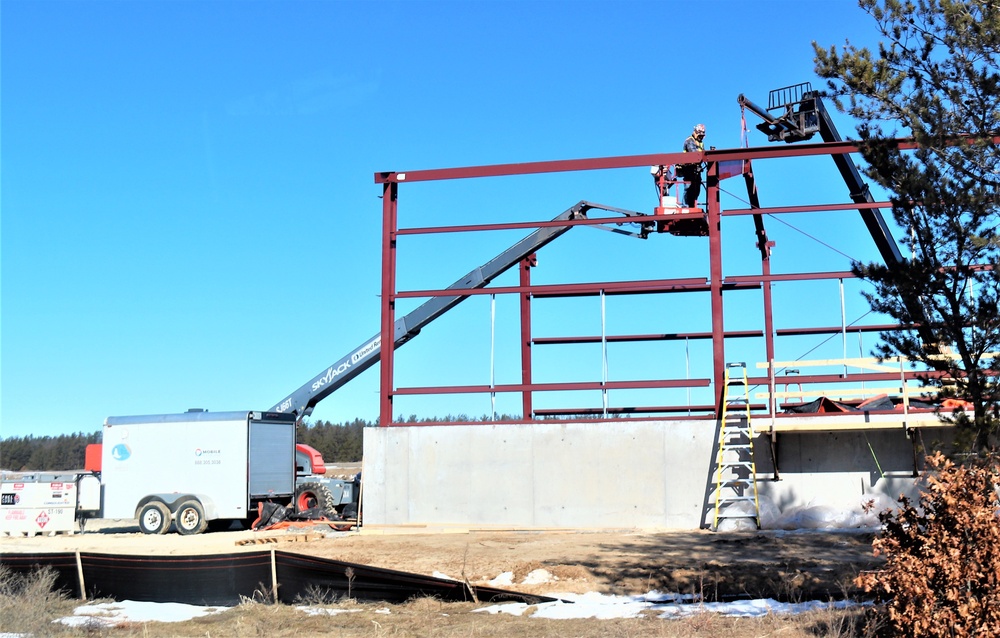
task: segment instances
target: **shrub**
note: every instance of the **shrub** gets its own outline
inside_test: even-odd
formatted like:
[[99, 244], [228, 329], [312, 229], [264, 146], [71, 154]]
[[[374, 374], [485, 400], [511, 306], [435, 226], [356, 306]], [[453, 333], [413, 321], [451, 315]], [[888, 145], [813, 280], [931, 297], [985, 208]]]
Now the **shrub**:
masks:
[[76, 602], [68, 598], [66, 592], [55, 589], [57, 573], [52, 568], [43, 568], [22, 574], [0, 565], [0, 634], [34, 636], [48, 636], [58, 632], [58, 628], [53, 628], [52, 619], [63, 613], [71, 614]]
[[996, 459], [976, 459], [958, 466], [939, 453], [926, 458], [930, 470], [916, 508], [905, 496], [899, 499], [900, 509], [883, 511], [879, 516], [885, 530], [873, 543], [875, 554], [886, 557], [885, 569], [860, 575], [855, 583], [877, 597], [870, 621], [877, 635], [928, 638], [943, 636], [955, 637], [1000, 635], [1000, 523], [997, 518], [1000, 502], [997, 492], [999, 467]]

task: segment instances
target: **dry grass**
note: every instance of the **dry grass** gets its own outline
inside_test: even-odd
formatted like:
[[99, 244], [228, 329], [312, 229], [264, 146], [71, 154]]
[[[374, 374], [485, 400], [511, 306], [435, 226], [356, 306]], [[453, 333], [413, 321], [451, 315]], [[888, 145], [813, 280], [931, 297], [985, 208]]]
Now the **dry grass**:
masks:
[[653, 611], [639, 618], [603, 620], [584, 619], [560, 620], [474, 613], [479, 606], [473, 603], [446, 603], [433, 598], [422, 598], [398, 605], [362, 603], [352, 600], [315, 600], [302, 602], [338, 613], [311, 616], [293, 606], [268, 604], [265, 596], [256, 597], [225, 612], [180, 623], [137, 623], [111, 628], [70, 628], [52, 621], [70, 614], [79, 603], [51, 590], [55, 575], [42, 570], [25, 578], [0, 570], [0, 631], [35, 636], [101, 636], [129, 638], [237, 637], [298, 638], [321, 636], [456, 638], [525, 638], [543, 635], [588, 638], [628, 638], [642, 636], [666, 638], [713, 638], [731, 635], [790, 638], [849, 638], [858, 635], [860, 611], [821, 611], [795, 616], [770, 616], [759, 618], [731, 618], [706, 613], [682, 619], [659, 619]]
[[51, 625], [52, 619], [72, 614], [73, 610], [81, 602], [69, 598], [66, 593], [55, 590], [56, 572], [49, 568], [37, 570], [26, 575], [17, 574], [0, 564], [0, 633], [8, 633], [33, 636], [75, 635], [63, 632], [57, 627]]
[[720, 636], [772, 636], [784, 638], [847, 638], [855, 635], [857, 612], [817, 612], [796, 616], [771, 616], [760, 618], [733, 618], [704, 614], [678, 620], [663, 620], [652, 615], [631, 619], [594, 620], [590, 619], [556, 620], [474, 613], [475, 604], [441, 602], [431, 599], [421, 599], [402, 605], [362, 605], [349, 603], [335, 607], [345, 612], [330, 616], [309, 616], [293, 607], [252, 604], [242, 605], [225, 613], [188, 622], [172, 624], [154, 623], [115, 631], [114, 636], [170, 637], [221, 636], [242, 637], [263, 636], [279, 638], [320, 636], [464, 638], [526, 638], [540, 636], [592, 638], [628, 638], [642, 636], [665, 638], [716, 638]]

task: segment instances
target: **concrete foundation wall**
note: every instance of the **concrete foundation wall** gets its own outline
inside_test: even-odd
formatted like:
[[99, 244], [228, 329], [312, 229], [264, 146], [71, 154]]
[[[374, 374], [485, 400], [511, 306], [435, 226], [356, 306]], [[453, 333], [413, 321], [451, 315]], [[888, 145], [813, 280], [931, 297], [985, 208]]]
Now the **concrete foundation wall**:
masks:
[[[364, 442], [363, 503], [366, 525], [443, 525], [532, 528], [657, 528], [698, 529], [712, 522], [712, 479], [717, 431], [712, 421], [626, 421], [609, 423], [571, 423], [543, 422], [516, 425], [414, 426], [366, 429]], [[780, 481], [772, 481], [770, 437], [759, 435], [755, 444], [759, 492], [783, 509], [816, 503], [857, 511], [866, 495], [885, 494], [894, 499], [902, 492], [914, 493], [912, 445], [901, 428], [890, 430], [790, 433], [779, 433], [777, 447]]]

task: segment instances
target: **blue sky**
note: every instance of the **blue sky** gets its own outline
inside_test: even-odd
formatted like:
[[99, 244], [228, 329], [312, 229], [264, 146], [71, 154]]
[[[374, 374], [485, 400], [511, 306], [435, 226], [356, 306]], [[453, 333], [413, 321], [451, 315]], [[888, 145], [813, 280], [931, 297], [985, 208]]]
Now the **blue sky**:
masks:
[[[721, 148], [740, 146], [740, 92], [765, 105], [769, 89], [816, 79], [810, 42], [875, 44], [874, 22], [851, 1], [579, 2], [91, 2], [7, 1], [0, 6], [2, 274], [0, 293], [1, 437], [97, 431], [109, 415], [268, 408], [379, 330], [381, 193], [374, 172], [679, 151], [693, 124], [706, 123], [708, 144]], [[647, 168], [408, 185], [400, 189], [401, 227], [550, 219], [581, 199], [649, 212], [656, 203]], [[536, 283], [708, 275], [706, 240], [657, 236], [645, 242], [581, 227], [540, 252]], [[397, 352], [397, 386], [490, 382], [490, 299], [469, 299]], [[877, 257], [856, 213], [769, 220], [777, 272], [847, 269], [850, 260]], [[402, 239], [398, 289], [443, 288], [521, 237], [520, 232]], [[764, 206], [846, 201], [846, 190], [829, 158], [776, 161], [756, 168]], [[607, 333], [708, 330], [707, 300], [608, 298]], [[704, 344], [625, 345], [608, 356], [612, 379], [704, 375], [711, 359]], [[836, 282], [776, 291], [776, 303], [788, 308], [781, 325], [839, 325], [840, 305]], [[539, 336], [601, 333], [601, 301], [589, 297], [536, 305], [534, 332]], [[536, 381], [600, 380], [602, 354], [592, 346], [536, 351]], [[335, 421], [378, 416], [377, 368], [322, 402], [313, 417]], [[496, 300], [496, 382], [518, 382], [516, 301], [502, 295]], [[397, 415], [486, 414], [492, 408], [488, 395], [396, 400]], [[728, 274], [760, 271], [748, 219], [734, 221], [726, 231], [725, 263]], [[754, 327], [758, 316], [732, 301], [727, 328]], [[724, 206], [739, 207], [741, 179], [725, 184]], [[868, 311], [860, 295], [847, 296], [848, 322]], [[561, 406], [600, 405], [592, 396], [550, 400]], [[520, 412], [517, 396], [498, 401], [498, 411]], [[790, 359], [816, 343], [790, 344]], [[846, 116], [836, 116], [843, 135], [854, 131]], [[733, 355], [761, 361], [758, 347]], [[764, 136], [751, 128], [751, 145], [765, 145]]]

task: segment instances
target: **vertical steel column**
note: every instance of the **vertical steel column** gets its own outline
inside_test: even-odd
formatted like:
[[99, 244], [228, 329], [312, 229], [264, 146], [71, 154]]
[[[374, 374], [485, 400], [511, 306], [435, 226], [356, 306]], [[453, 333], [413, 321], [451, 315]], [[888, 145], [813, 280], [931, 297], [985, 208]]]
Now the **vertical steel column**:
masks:
[[[763, 305], [765, 340], [765, 355], [768, 362], [769, 370], [769, 377], [773, 378], [774, 374], [773, 365], [775, 358], [775, 352], [773, 316], [773, 310], [772, 283], [770, 280], [771, 271], [769, 258], [762, 259], [762, 273], [764, 281], [762, 282], [763, 294]], [[775, 397], [770, 397], [772, 402]]]
[[600, 289], [601, 315], [601, 333], [602, 355], [602, 396], [603, 410], [602, 414], [603, 418], [607, 418], [608, 414], [608, 391], [607, 387], [608, 379], [607, 335], [606, 332], [606, 300], [605, 289]]
[[383, 187], [382, 272], [381, 310], [380, 371], [380, 393], [379, 426], [387, 426], [392, 423], [393, 413], [393, 378], [395, 306], [397, 210], [398, 184], [394, 182], [386, 182]]
[[844, 373], [845, 379], [848, 375], [848, 367], [846, 363], [847, 355], [847, 332], [846, 311], [844, 289], [844, 279], [840, 277], [839, 282], [840, 303], [841, 317], [842, 355], [845, 361], [844, 368]]
[[530, 390], [532, 379], [531, 344], [531, 309], [530, 304], [531, 296], [529, 291], [530, 287], [530, 269], [537, 264], [537, 255], [533, 253], [521, 261], [519, 272], [519, 283], [523, 290], [520, 296], [521, 348], [521, 382], [525, 388], [522, 392], [522, 419], [529, 420], [533, 418], [532, 394]]
[[772, 480], [776, 481], [780, 480], [778, 461], [778, 444], [777, 433], [774, 427], [776, 414], [779, 408], [778, 398], [774, 396], [776, 390], [774, 365], [775, 357], [775, 333], [773, 323], [772, 290], [770, 259], [770, 247], [774, 242], [766, 242], [766, 235], [759, 238], [765, 245], [761, 248], [762, 260], [765, 348], [768, 365], [769, 388], [768, 405], [768, 411], [771, 425], [769, 438], [769, 447], [773, 469]]
[[713, 376], [719, 405], [724, 401], [726, 389], [724, 385], [725, 371], [725, 357], [723, 303], [723, 284], [720, 201], [718, 162], [708, 162], [707, 167], [706, 194], [710, 260], [710, 285], [712, 321], [713, 361]]
[[[773, 395], [775, 387], [773, 363], [775, 358], [772, 291], [770, 255], [774, 242], [768, 239], [762, 216], [756, 213], [753, 217], [757, 241], [756, 245], [761, 255], [761, 265], [762, 281], [765, 348], [765, 356], [768, 363], [768, 371], [770, 395], [768, 411], [773, 423], [774, 414], [777, 408], [776, 400]], [[744, 176], [751, 208], [760, 209], [759, 197], [751, 162], [745, 159], [744, 164]]]
[[490, 394], [491, 402], [491, 420], [495, 421], [497, 418], [496, 408], [495, 373], [495, 343], [496, 293], [490, 296], [490, 316], [491, 320], [490, 333], [490, 386], [491, 390]]

